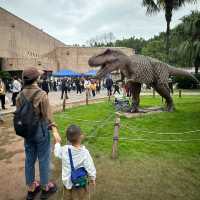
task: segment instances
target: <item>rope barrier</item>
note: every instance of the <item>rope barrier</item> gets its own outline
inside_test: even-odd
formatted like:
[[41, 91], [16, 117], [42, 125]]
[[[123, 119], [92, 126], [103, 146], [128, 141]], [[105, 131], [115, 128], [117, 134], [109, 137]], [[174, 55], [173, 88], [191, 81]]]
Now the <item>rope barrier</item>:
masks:
[[91, 123], [101, 123], [102, 121], [88, 120], [77, 118], [73, 118], [73, 119], [67, 116], [60, 116], [60, 118], [64, 118], [76, 121], [81, 121]]
[[142, 129], [141, 129], [130, 127], [126, 125], [127, 126], [122, 125], [122, 127], [126, 128], [133, 131], [139, 131], [147, 133], [151, 133], [150, 134], [152, 133], [160, 135], [180, 135], [184, 134], [195, 133], [200, 132], [199, 128], [198, 130], [193, 130], [181, 132], [170, 132], [172, 133], [168, 132], [162, 132], [150, 131]]
[[94, 130], [94, 133], [91, 135], [96, 136], [98, 131], [98, 130], [104, 127], [105, 125], [111, 123], [109, 121], [113, 116], [115, 114], [111, 113], [112, 114], [108, 115], [109, 116], [104, 119], [105, 120], [100, 121], [103, 122], [96, 128], [95, 126], [92, 131]]
[[[109, 120], [114, 116], [114, 113], [110, 113], [105, 119], [101, 121], [97, 120], [88, 120], [77, 118], [73, 118], [74, 121], [80, 121], [86, 123], [96, 123], [96, 124], [92, 129], [92, 130], [88, 132], [94, 132], [90, 135], [86, 136], [86, 138], [108, 139], [112, 139], [110, 135], [98, 136], [97, 135], [98, 130], [102, 128], [106, 125], [109, 124], [113, 124], [113, 122]], [[122, 128], [126, 128], [132, 131], [137, 132], [142, 132], [151, 134], [164, 135], [180, 135], [187, 134], [196, 133], [200, 132], [200, 130], [192, 130], [180, 132], [162, 132], [150, 131], [143, 129], [132, 127], [131, 127], [126, 124], [127, 125], [121, 125]], [[137, 141], [160, 142], [183, 142], [200, 141], [200, 139], [196, 138], [198, 139], [154, 139], [136, 138], [124, 137], [120, 137], [119, 140], [124, 141]], [[65, 117], [63, 118], [71, 119], [70, 117], [66, 116], [62, 116], [62, 118]]]
[[[160, 135], [181, 135], [185, 134], [194, 133], [200, 132], [200, 129], [196, 130], [192, 130], [181, 132], [162, 132], [150, 131], [143, 129], [137, 128], [133, 127], [135, 128], [125, 125], [121, 125], [122, 128], [126, 128], [135, 132], [138, 131], [146, 133], [152, 134], [152, 133]], [[95, 120], [88, 120], [77, 118], [73, 118], [74, 121], [77, 121], [89, 123], [102, 123], [104, 120], [101, 120], [103, 121]], [[109, 115], [107, 119], [104, 119], [107, 120], [106, 124], [113, 124], [113, 122], [109, 122], [110, 118], [109, 120]], [[66, 116], [61, 116], [59, 117], [64, 118], [71, 119], [70, 117]]]
[[[158, 139], [153, 139], [137, 138], [123, 137], [119, 137], [118, 139], [124, 141], [122, 140], [135, 141], [141, 141], [156, 142], [189, 142], [196, 141], [200, 141], [200, 138], [194, 139], [170, 139], [171, 140], [165, 139], [164, 140]], [[109, 139], [109, 141], [111, 137], [107, 136], [97, 136], [99, 137], [94, 136], [90, 135], [92, 136], [86, 136], [86, 138], [94, 138], [94, 137], [98, 139]]]

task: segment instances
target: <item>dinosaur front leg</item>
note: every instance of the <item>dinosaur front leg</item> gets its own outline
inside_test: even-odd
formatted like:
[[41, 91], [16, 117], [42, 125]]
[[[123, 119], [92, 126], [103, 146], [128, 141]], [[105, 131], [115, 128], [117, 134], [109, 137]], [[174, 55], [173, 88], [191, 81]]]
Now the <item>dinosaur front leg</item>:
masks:
[[155, 90], [164, 98], [165, 98], [167, 106], [166, 104], [166, 111], [171, 112], [173, 112], [175, 108], [174, 107], [173, 100], [170, 94], [170, 90], [167, 84], [158, 84], [154, 85]]
[[132, 103], [131, 107], [130, 112], [134, 113], [139, 112], [140, 95], [141, 89], [141, 84], [139, 83], [132, 83], [131, 86], [132, 99]]

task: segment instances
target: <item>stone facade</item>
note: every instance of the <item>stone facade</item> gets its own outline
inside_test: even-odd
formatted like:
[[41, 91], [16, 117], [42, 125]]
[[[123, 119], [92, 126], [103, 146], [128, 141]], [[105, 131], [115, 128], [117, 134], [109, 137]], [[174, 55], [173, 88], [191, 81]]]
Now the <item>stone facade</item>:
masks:
[[[87, 62], [89, 57], [104, 50], [105, 48], [80, 47], [72, 46], [67, 46], [67, 45], [27, 22], [11, 13], [0, 7], [0, 70], [13, 71], [21, 71], [27, 67], [34, 66], [42, 70], [51, 71], [55, 71], [59, 69], [71, 69], [78, 72], [85, 72], [90, 69]], [[124, 52], [129, 55], [133, 54], [132, 49], [126, 48], [119, 48]]]
[[[104, 51], [107, 48], [101, 47], [102, 48], [96, 47], [59, 47], [44, 55], [44, 57], [48, 58], [48, 60], [55, 60], [55, 65], [57, 65], [57, 69], [70, 69], [79, 72], [85, 72], [91, 69], [92, 68], [88, 66], [88, 60], [92, 55], [97, 54]], [[129, 48], [120, 48], [114, 47], [121, 50], [126, 54], [128, 55], [132, 55], [133, 54], [133, 50]]]
[[41, 30], [30, 24], [18, 17], [0, 7], [0, 57], [3, 58], [1, 62], [3, 69], [12, 71], [17, 70], [23, 70], [25, 67], [34, 65], [40, 68], [50, 67], [53, 62], [52, 60], [48, 60], [45, 58], [40, 59], [42, 55], [56, 48], [56, 47], [65, 46], [65, 44], [49, 35]]

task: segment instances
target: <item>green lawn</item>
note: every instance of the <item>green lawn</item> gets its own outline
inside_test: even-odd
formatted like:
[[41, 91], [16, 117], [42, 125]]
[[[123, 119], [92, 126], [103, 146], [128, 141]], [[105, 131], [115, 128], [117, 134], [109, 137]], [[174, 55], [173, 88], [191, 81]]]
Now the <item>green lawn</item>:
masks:
[[[120, 156], [157, 155], [167, 156], [169, 154], [173, 154], [176, 156], [198, 156], [200, 151], [200, 97], [187, 96], [182, 98], [175, 97], [176, 112], [170, 113], [166, 113], [166, 112], [138, 118], [128, 119], [124, 117], [121, 117], [120, 137], [123, 139], [119, 141]], [[105, 102], [105, 103], [94, 104], [87, 106], [82, 106], [68, 110], [64, 113], [59, 113], [55, 115], [56, 123], [57, 121], [63, 136], [66, 128], [69, 124], [76, 124], [80, 126], [86, 135], [88, 135], [87, 143], [92, 150], [97, 153], [110, 153], [113, 133], [113, 126], [115, 118], [115, 110], [112, 103]], [[159, 97], [155, 98], [149, 97], [142, 97], [141, 102], [141, 106], [156, 105], [163, 105]], [[191, 133], [187, 132], [195, 130], [199, 130], [199, 132]], [[134, 139], [146, 139], [143, 141], [134, 141]], [[183, 134], [184, 132], [188, 133]]]
[[[200, 113], [200, 96], [186, 96], [179, 98], [175, 96], [174, 99], [176, 107], [176, 111], [172, 113], [165, 112], [146, 116], [139, 118], [128, 119], [121, 117], [120, 137], [122, 138], [119, 142], [119, 159], [115, 161], [110, 160], [113, 132], [113, 128], [115, 117], [115, 110], [112, 104], [107, 102], [86, 106], [82, 106], [66, 110], [66, 113], [59, 113], [55, 114], [55, 119], [59, 127], [63, 137], [64, 142], [65, 129], [70, 124], [75, 124], [79, 125], [88, 137], [85, 142], [86, 145], [90, 150], [95, 160], [98, 174], [97, 188], [93, 199], [114, 199], [138, 199], [150, 199], [154, 200], [161, 199], [183, 199], [187, 200], [192, 199], [200, 199], [200, 130]], [[141, 106], [163, 105], [160, 97], [153, 98], [149, 96], [141, 98]], [[141, 139], [144, 141], [138, 141], [134, 139]], [[188, 132], [190, 131], [198, 131], [196, 132]]]

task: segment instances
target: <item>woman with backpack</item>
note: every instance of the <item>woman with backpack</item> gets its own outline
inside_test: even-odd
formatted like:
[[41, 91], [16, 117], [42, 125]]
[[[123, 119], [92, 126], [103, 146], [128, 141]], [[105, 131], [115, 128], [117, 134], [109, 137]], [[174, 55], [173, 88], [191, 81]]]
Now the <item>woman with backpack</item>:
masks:
[[[26, 183], [28, 187], [27, 200], [33, 200], [37, 193], [41, 191], [40, 199], [47, 199], [49, 196], [57, 191], [57, 188], [55, 184], [49, 180], [50, 168], [50, 159], [51, 155], [50, 144], [50, 134], [49, 129], [53, 127], [52, 119], [48, 97], [46, 92], [39, 88], [37, 84], [37, 80], [40, 75], [39, 71], [35, 68], [30, 68], [23, 71], [23, 82], [24, 86], [22, 92], [18, 95], [16, 104], [17, 108], [14, 117], [14, 124], [15, 130], [17, 135], [24, 137], [25, 157], [25, 171]], [[35, 163], [38, 158], [39, 164], [40, 182], [35, 180]], [[59, 134], [56, 139], [60, 140]]]

